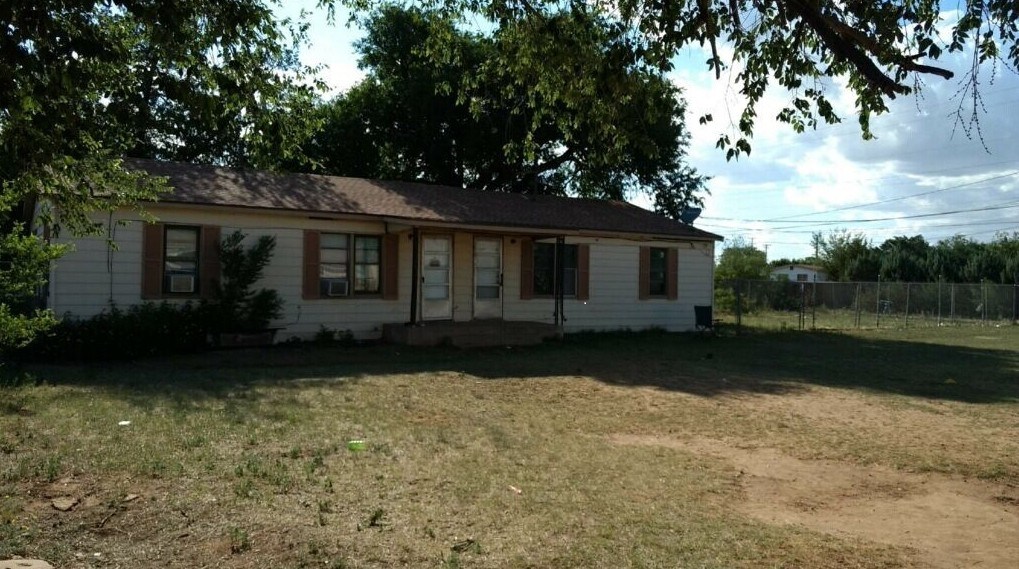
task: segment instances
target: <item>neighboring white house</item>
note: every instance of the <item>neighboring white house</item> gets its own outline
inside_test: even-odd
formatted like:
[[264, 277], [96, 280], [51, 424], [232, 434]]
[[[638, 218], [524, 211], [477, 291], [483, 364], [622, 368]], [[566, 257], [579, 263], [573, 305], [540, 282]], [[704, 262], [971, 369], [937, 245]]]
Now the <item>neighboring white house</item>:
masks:
[[218, 245], [222, 236], [240, 228], [251, 240], [263, 235], [274, 235], [278, 246], [259, 286], [277, 290], [285, 302], [278, 339], [311, 337], [322, 327], [350, 331], [358, 338], [381, 338], [385, 325], [455, 323], [486, 319], [546, 323], [565, 331], [661, 328], [677, 331], [694, 329], [694, 306], [712, 304], [714, 244], [720, 237], [623, 202], [498, 193], [422, 184], [308, 175], [284, 175], [136, 159], [129, 166], [168, 178], [174, 191], [145, 207], [159, 223], [144, 223], [130, 210], [115, 213], [109, 231], [118, 247], [110, 250], [104, 238], [75, 239], [74, 250], [56, 263], [51, 273], [48, 303], [56, 313], [88, 317], [115, 305], [123, 307], [149, 301], [183, 302], [207, 297], [219, 276]]
[[823, 282], [828, 281], [828, 276], [822, 267], [813, 265], [799, 264], [777, 266], [770, 271], [770, 278], [773, 280], [786, 280], [794, 282]]

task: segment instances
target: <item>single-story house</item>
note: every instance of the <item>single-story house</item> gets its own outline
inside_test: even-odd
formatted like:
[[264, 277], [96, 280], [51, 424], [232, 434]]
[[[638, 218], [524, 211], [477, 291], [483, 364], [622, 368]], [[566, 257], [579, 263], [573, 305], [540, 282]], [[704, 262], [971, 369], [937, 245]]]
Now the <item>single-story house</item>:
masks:
[[801, 264], [778, 265], [771, 270], [770, 275], [770, 280], [786, 280], [794, 282], [825, 282], [829, 280], [828, 275], [823, 268], [815, 265]]
[[[173, 191], [144, 207], [159, 223], [145, 223], [136, 212], [120, 211], [103, 220], [116, 247], [109, 248], [105, 238], [74, 239], [74, 250], [54, 264], [48, 289], [48, 304], [58, 315], [93, 316], [113, 304], [123, 307], [149, 301], [188, 301], [207, 297], [219, 277], [218, 246], [221, 237], [239, 228], [251, 238], [274, 235], [278, 246], [259, 286], [277, 290], [285, 303], [277, 339], [310, 338], [323, 327], [352, 333], [357, 338], [381, 338], [384, 333], [399, 341], [432, 342], [448, 338], [414, 331], [462, 328], [468, 337], [482, 333], [469, 323], [497, 323], [500, 327], [532, 322], [540, 328], [517, 330], [521, 334], [570, 331], [662, 328], [678, 332], [695, 328], [694, 306], [712, 304], [714, 244], [722, 238], [624, 202], [489, 192], [426, 184], [298, 174], [281, 174], [135, 159], [127, 166], [168, 178]], [[522, 342], [502, 327], [499, 342]]]

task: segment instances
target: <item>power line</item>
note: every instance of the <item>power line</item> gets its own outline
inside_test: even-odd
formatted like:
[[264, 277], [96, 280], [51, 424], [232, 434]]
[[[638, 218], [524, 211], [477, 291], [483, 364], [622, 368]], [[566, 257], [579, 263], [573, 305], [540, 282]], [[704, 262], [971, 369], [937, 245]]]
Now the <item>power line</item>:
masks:
[[980, 235], [990, 233], [998, 234], [1001, 233], [1006, 233], [1012, 232], [1019, 231], [1019, 226], [1014, 226], [1009, 228], [1001, 229], [989, 230], [977, 232], [968, 233], [963, 235], [965, 237], [970, 237], [976, 235]]
[[[988, 226], [1004, 226], [1012, 224], [1015, 220], [995, 220], [997, 221], [926, 225], [912, 229], [899, 226], [881, 227], [872, 227], [865, 229], [869, 233], [896, 234], [903, 234], [915, 232], [922, 233], [939, 233], [952, 228], [964, 228]], [[716, 231], [731, 232], [751, 232], [775, 234], [783, 236], [810, 235], [814, 234], [818, 230], [790, 230], [775, 228], [756, 228], [740, 226], [709, 224], [697, 224], [702, 228], [709, 228]], [[997, 231], [1001, 229], [993, 229], [989, 232]]]
[[[785, 227], [785, 229], [796, 227], [805, 227], [825, 225], [856, 223], [868, 223], [875, 222], [925, 218], [956, 214], [999, 210], [1019, 207], [1019, 201], [1011, 201], [999, 205], [922, 214], [918, 214], [877, 218], [825, 220], [817, 220], [805, 225]], [[704, 216], [703, 219], [748, 223], [798, 223], [801, 221], [774, 221], [763, 219], [746, 219]]]
[[839, 212], [885, 204], [920, 197], [926, 196], [966, 187], [974, 186], [999, 179], [1011, 177], [1019, 174], [1019, 169], [1009, 173], [990, 177], [971, 182], [919, 193], [867, 203], [837, 208], [824, 211], [799, 214], [769, 219], [764, 221], [772, 222], [776, 222], [798, 218]]

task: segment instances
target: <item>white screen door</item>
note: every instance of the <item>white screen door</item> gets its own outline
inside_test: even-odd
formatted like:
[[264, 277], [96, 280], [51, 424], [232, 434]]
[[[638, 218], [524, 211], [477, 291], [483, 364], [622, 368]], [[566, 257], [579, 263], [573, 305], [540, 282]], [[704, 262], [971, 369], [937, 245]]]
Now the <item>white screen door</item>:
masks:
[[421, 317], [426, 320], [452, 319], [451, 284], [451, 266], [452, 254], [451, 247], [452, 239], [448, 236], [425, 236], [422, 240], [422, 254], [421, 265], [422, 285], [421, 296], [422, 300]]
[[474, 246], [474, 318], [499, 318], [503, 317], [502, 296], [502, 276], [501, 239], [483, 238], [475, 238]]

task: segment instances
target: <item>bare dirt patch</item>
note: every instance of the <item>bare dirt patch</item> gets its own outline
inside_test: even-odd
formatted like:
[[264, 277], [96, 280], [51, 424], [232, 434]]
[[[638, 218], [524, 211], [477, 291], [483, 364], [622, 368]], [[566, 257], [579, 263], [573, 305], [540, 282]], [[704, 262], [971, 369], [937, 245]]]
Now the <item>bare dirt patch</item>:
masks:
[[[1019, 453], [1019, 419], [1011, 410], [1000, 408], [981, 408], [961, 403], [931, 399], [878, 397], [837, 389], [811, 387], [795, 393], [778, 395], [733, 396], [727, 400], [756, 415], [767, 413], [778, 423], [803, 424], [806, 431], [841, 440], [842, 453], [852, 453], [861, 462], [882, 462], [889, 465], [910, 465], [906, 469], [928, 469], [947, 474], [977, 474], [988, 476], [995, 464], [1013, 465]], [[784, 445], [774, 444], [802, 458], [844, 458], [830, 449], [797, 441], [791, 449], [788, 442]]]
[[794, 524], [830, 534], [855, 536], [876, 542], [915, 549], [926, 562], [935, 567], [1013, 568], [1019, 556], [1019, 488], [1008, 484], [995, 484], [977, 480], [958, 479], [935, 473], [913, 474], [879, 466], [862, 466], [827, 460], [801, 460], [770, 448], [741, 448], [713, 439], [686, 440], [655, 436], [614, 435], [611, 440], [618, 444], [669, 447], [730, 462], [743, 499], [734, 507], [758, 519], [775, 524]]

